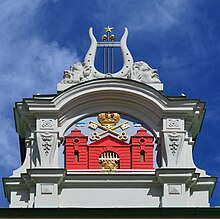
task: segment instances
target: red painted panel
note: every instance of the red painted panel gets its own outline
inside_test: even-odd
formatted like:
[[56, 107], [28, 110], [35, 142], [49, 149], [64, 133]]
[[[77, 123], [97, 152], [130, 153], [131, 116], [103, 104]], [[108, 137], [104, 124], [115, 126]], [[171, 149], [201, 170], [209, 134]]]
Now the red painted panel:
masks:
[[[131, 136], [130, 144], [129, 144], [110, 135], [107, 136], [88, 145], [87, 146], [88, 137], [82, 134], [80, 130], [76, 129], [72, 130], [70, 134], [65, 138], [65, 167], [70, 170], [77, 169], [100, 169], [99, 158], [102, 153], [109, 151], [113, 152], [117, 154], [120, 160], [120, 169], [153, 169], [153, 161], [154, 137], [149, 134], [145, 129], [141, 128], [135, 135]], [[141, 151], [144, 151], [144, 157], [141, 161]], [[75, 153], [77, 154], [77, 158], [74, 159]]]
[[[131, 136], [131, 141], [130, 139], [132, 150], [132, 169], [153, 169], [153, 159], [154, 137], [148, 133], [147, 132], [144, 128], [140, 128], [135, 135]], [[143, 154], [141, 154], [142, 152], [140, 151], [143, 151]]]

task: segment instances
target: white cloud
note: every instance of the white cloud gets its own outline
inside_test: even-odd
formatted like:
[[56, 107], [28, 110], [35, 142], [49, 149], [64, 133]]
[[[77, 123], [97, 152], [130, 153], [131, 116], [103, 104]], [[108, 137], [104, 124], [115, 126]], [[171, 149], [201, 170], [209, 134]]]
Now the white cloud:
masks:
[[103, 1], [98, 1], [101, 12], [95, 15], [96, 19], [107, 21], [112, 19], [116, 20], [118, 25], [127, 25], [132, 31], [136, 30], [137, 31], [145, 31], [149, 32], [154, 31], [165, 31], [171, 29], [175, 25], [181, 25], [181, 21], [187, 17], [190, 13], [191, 9], [195, 3], [195, 1], [181, 0], [165, 0], [145, 1], [147, 0], [141, 1], [137, 1], [132, 0], [128, 1], [111, 1], [106, 7], [106, 3]]
[[20, 162], [20, 158], [18, 155], [19, 153], [18, 138], [16, 138], [16, 135], [14, 126], [13, 121], [9, 118], [2, 117], [1, 120], [1, 124], [0, 135], [1, 141], [0, 148], [1, 146], [0, 155], [0, 162], [1, 170], [3, 167], [7, 169], [18, 167]]
[[14, 0], [4, 0], [0, 2], [1, 15], [0, 13], [0, 43], [1, 47], [0, 54], [0, 70], [1, 74], [0, 85], [0, 97], [1, 101], [0, 110], [0, 136], [1, 140], [0, 147], [1, 148], [0, 155], [1, 156], [0, 165], [3, 168], [12, 168], [12, 169], [20, 163], [18, 138], [15, 132], [12, 109], [15, 101], [21, 101], [23, 97], [30, 97], [34, 94], [39, 93], [56, 93], [56, 83], [62, 79], [63, 70], [76, 61], [77, 61], [77, 54], [65, 48], [61, 48], [57, 42], [46, 42], [41, 39], [39, 32], [32, 32], [32, 26], [35, 22], [35, 16], [44, 5], [46, 1], [38, 0], [24, 0], [20, 1]]

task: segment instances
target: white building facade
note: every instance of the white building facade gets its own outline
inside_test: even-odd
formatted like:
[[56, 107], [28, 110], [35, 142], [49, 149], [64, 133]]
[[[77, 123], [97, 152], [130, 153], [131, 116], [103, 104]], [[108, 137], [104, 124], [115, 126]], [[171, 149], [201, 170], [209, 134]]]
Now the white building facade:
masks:
[[[21, 154], [23, 161], [21, 167], [14, 171], [12, 176], [3, 179], [6, 196], [12, 208], [40, 208], [44, 207], [59, 208], [132, 208], [167, 207], [209, 207], [209, 199], [215, 187], [216, 178], [207, 175], [205, 171], [197, 168], [193, 160], [192, 151], [204, 117], [205, 103], [195, 99], [191, 100], [184, 97], [167, 97], [162, 93], [163, 87], [156, 70], [151, 68], [148, 64], [142, 61], [134, 62], [126, 43], [129, 32], [126, 28], [120, 42], [114, 42], [112, 28], [108, 27], [103, 38], [103, 42], [97, 42], [90, 27], [89, 33], [91, 45], [83, 63], [77, 63], [71, 66], [69, 70], [64, 70], [64, 79], [57, 85], [57, 95], [37, 95], [17, 103], [14, 109], [15, 116], [16, 130], [20, 138]], [[106, 136], [112, 136], [117, 139], [128, 144], [131, 136], [126, 129], [137, 120], [154, 138], [154, 168], [126, 168], [103, 166], [96, 168], [66, 168], [66, 154], [64, 166], [60, 165], [59, 150], [63, 148], [68, 130], [77, 125], [80, 121], [92, 119], [102, 113], [106, 113], [107, 126], [93, 122], [91, 127], [96, 131], [97, 139], [89, 139], [94, 142], [100, 141]], [[108, 61], [114, 62], [108, 55], [116, 47], [120, 47], [123, 57], [123, 68], [119, 71], [114, 73]], [[102, 47], [106, 55], [106, 62], [104, 58], [104, 72], [99, 72], [94, 65], [97, 47]], [[116, 113], [124, 116], [124, 123], [128, 126], [118, 126], [122, 132], [118, 133], [116, 125], [110, 124], [108, 113]], [[109, 161], [112, 166], [116, 159], [105, 157], [105, 161]], [[122, 133], [128, 137], [124, 141], [120, 137]], [[104, 134], [95, 130], [99, 127], [104, 130]], [[114, 142], [106, 152], [113, 151]], [[124, 152], [120, 152], [117, 161], [122, 158]], [[97, 164], [103, 161], [104, 157], [97, 159]], [[89, 128], [86, 123], [83, 128]], [[131, 155], [129, 161], [134, 159]], [[147, 154], [143, 159], [148, 159]]]

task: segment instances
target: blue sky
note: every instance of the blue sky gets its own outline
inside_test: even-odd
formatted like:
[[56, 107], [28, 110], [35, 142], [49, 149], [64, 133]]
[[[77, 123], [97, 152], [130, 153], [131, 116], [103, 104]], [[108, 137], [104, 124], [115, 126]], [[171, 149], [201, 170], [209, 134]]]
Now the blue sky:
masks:
[[[109, 25], [114, 27], [114, 33], [118, 40], [122, 34], [124, 27], [128, 27], [129, 33], [128, 46], [136, 62], [142, 60], [148, 63], [151, 67], [156, 68], [165, 87], [164, 94], [169, 95], [179, 95], [183, 93], [189, 98], [198, 98], [206, 102], [206, 114], [202, 129], [198, 137], [194, 150], [194, 159], [197, 166], [206, 170], [209, 175], [220, 176], [220, 150], [218, 140], [219, 133], [220, 97], [219, 87], [220, 79], [220, 9], [220, 0], [141, 0], [135, 1], [131, 0], [123, 1], [113, 0], [109, 1], [69, 0], [0, 0], [0, 6], [1, 11], [0, 18], [0, 72], [1, 76], [0, 83], [0, 140], [0, 175], [5, 177], [11, 175], [13, 170], [20, 165], [18, 137], [15, 130], [12, 108], [15, 102], [38, 93], [43, 94], [56, 93], [56, 84], [62, 79], [63, 71], [76, 62], [83, 60], [89, 46], [88, 30], [91, 25], [94, 29], [94, 34], [98, 37], [104, 33], [103, 28]], [[220, 205], [220, 182], [218, 182], [211, 202], [212, 206]], [[0, 187], [0, 207], [7, 207], [7, 202], [4, 197], [2, 185]]]

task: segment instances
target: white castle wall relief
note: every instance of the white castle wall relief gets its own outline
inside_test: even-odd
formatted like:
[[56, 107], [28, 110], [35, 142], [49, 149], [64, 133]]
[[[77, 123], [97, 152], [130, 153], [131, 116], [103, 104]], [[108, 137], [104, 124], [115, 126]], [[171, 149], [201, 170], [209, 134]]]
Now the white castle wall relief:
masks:
[[[3, 179], [5, 194], [12, 208], [40, 208], [44, 207], [59, 208], [139, 208], [162, 207], [209, 207], [209, 200], [215, 187], [216, 179], [197, 167], [193, 160], [192, 151], [204, 117], [205, 103], [196, 98], [192, 100], [181, 96], [168, 97], [163, 94], [163, 86], [156, 69], [151, 68], [146, 62], [134, 60], [127, 46], [128, 31], [126, 27], [120, 41], [116, 43], [112, 28], [108, 26], [102, 38], [102, 42], [97, 42], [92, 28], [88, 29], [91, 44], [83, 62], [74, 63], [69, 69], [64, 71], [63, 78], [57, 85], [57, 94], [49, 95], [37, 95], [16, 103], [14, 110], [16, 128], [20, 141], [22, 164], [10, 177]], [[114, 72], [114, 51], [117, 47], [121, 50], [123, 61], [122, 67], [118, 72]], [[98, 71], [95, 65], [95, 61], [97, 48], [101, 48], [103, 52], [103, 72]]]

